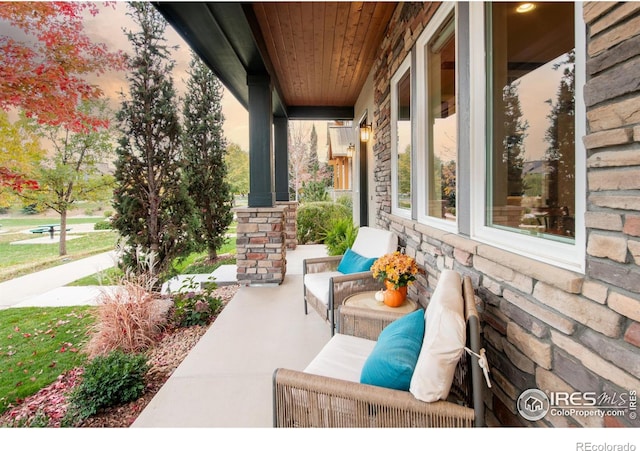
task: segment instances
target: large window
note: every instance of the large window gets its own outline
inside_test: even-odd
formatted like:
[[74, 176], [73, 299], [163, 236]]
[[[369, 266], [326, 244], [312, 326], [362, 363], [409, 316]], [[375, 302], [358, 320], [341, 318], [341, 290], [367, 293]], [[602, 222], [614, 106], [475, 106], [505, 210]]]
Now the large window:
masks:
[[391, 81], [392, 93], [392, 113], [391, 117], [392, 129], [392, 211], [396, 214], [407, 217], [411, 217], [412, 199], [412, 142], [411, 115], [411, 75], [410, 58], [407, 58]]
[[478, 2], [461, 3], [443, 2], [417, 41], [412, 57], [416, 66], [412, 69], [409, 56], [391, 79], [392, 212], [455, 233], [459, 233], [503, 249], [577, 271], [584, 271], [585, 231], [584, 227], [586, 163], [581, 138], [584, 134], [585, 109], [581, 91], [584, 83], [585, 33], [581, 4], [572, 2], [537, 2], [522, 10], [523, 3], [499, 2], [492, 3]]
[[[474, 236], [513, 251], [517, 251], [574, 269], [584, 269], [584, 199], [584, 154], [581, 150], [581, 137], [584, 132], [584, 107], [579, 87], [584, 77], [584, 31], [579, 4], [572, 2], [536, 2], [523, 9], [523, 4], [509, 1], [472, 5], [470, 46], [471, 50], [471, 92], [478, 95], [470, 97], [475, 118], [472, 122], [472, 166], [477, 171], [471, 189], [472, 209], [484, 205], [483, 212], [476, 211], [473, 232]], [[583, 31], [576, 32], [578, 25]]]
[[419, 146], [418, 185], [419, 219], [424, 222], [440, 221], [444, 220], [454, 223], [456, 218], [457, 171], [458, 152], [457, 139], [456, 57], [455, 20], [454, 3], [442, 5], [417, 42], [417, 51], [418, 103], [425, 106], [420, 110], [418, 133]]
[[574, 6], [573, 2], [559, 3], [532, 3], [533, 9], [519, 12], [519, 3], [488, 3], [486, 15], [486, 40], [491, 51], [487, 62], [489, 76], [487, 82], [489, 137], [487, 148], [487, 225], [572, 242], [575, 232], [575, 111]]

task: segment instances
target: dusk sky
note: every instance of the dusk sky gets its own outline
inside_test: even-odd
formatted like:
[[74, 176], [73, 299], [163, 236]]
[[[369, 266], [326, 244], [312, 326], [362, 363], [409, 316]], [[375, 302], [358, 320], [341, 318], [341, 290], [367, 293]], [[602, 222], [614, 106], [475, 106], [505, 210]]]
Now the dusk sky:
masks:
[[[138, 28], [128, 15], [126, 2], [120, 1], [113, 5], [105, 6], [100, 3], [101, 11], [95, 18], [88, 15], [85, 25], [86, 32], [95, 42], [104, 42], [112, 48], [131, 52], [131, 46], [122, 28], [129, 30]], [[237, 143], [245, 151], [249, 151], [249, 143], [248, 112], [235, 98], [230, 92], [225, 89], [222, 102], [223, 112], [225, 116], [224, 133], [228, 143]], [[180, 96], [184, 95], [188, 66], [190, 59], [190, 49], [188, 45], [176, 31], [169, 25], [166, 30], [167, 44], [171, 46], [178, 45], [178, 50], [172, 53], [176, 64], [173, 75], [176, 88]], [[124, 73], [113, 73], [104, 75], [96, 79], [96, 83], [102, 87], [110, 98], [114, 100], [114, 108], [118, 107], [118, 94], [121, 90], [128, 91], [128, 86]], [[326, 121], [315, 121], [319, 142], [320, 157], [323, 158], [326, 132]]]
[[[93, 18], [88, 14], [85, 24], [86, 33], [96, 42], [103, 42], [113, 49], [121, 49], [127, 52], [132, 53], [131, 46], [123, 30], [136, 30], [137, 26], [127, 14], [127, 3], [121, 1], [107, 6], [100, 3], [101, 12]], [[248, 112], [235, 98], [231, 93], [225, 90], [223, 96], [222, 104], [225, 117], [224, 132], [228, 143], [237, 143], [243, 149], [248, 151], [249, 134], [248, 129]], [[176, 63], [173, 76], [175, 85], [179, 95], [183, 97], [188, 76], [187, 70], [190, 59], [190, 51], [189, 47], [174, 29], [169, 25], [166, 30], [167, 45], [176, 45], [180, 46], [172, 55]], [[124, 72], [105, 74], [94, 80], [101, 87], [113, 102], [115, 108], [119, 107], [119, 91], [128, 92], [128, 86]]]

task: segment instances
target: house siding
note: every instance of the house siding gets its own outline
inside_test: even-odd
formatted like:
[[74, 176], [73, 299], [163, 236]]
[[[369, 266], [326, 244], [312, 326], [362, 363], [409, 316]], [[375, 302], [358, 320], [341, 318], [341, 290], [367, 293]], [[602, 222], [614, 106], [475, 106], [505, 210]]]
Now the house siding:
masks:
[[640, 3], [591, 2], [584, 4], [583, 13], [587, 31], [586, 85], [584, 89], [587, 123], [584, 140], [587, 163], [587, 211], [585, 217], [587, 240], [586, 273], [580, 274], [481, 243], [462, 235], [448, 232], [391, 214], [391, 101], [390, 80], [437, 9], [439, 3], [405, 3], [399, 5], [392, 18], [373, 70], [374, 77], [375, 189], [376, 226], [396, 231], [406, 252], [415, 258], [425, 271], [411, 288], [411, 294], [425, 306], [443, 268], [454, 269], [472, 278], [481, 304], [484, 340], [490, 365], [493, 387], [486, 395], [487, 423], [492, 426], [524, 426], [587, 427], [640, 426], [640, 422], [627, 415], [620, 417], [547, 416], [536, 422], [528, 422], [517, 413], [516, 402], [525, 389], [538, 388], [547, 392], [570, 392], [623, 393], [640, 388], [640, 110], [640, 80], [637, 75], [640, 63]]

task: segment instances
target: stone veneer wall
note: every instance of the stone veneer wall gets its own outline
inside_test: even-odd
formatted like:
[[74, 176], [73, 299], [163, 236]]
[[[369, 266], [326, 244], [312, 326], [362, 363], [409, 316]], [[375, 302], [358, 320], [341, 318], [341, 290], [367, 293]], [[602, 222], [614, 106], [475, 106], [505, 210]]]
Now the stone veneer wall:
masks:
[[237, 270], [237, 279], [240, 284], [252, 285], [270, 283], [282, 283], [286, 272], [286, 258], [285, 215], [288, 208], [282, 205], [270, 208], [234, 208], [238, 221], [237, 230], [236, 250]]
[[284, 216], [284, 228], [286, 248], [291, 250], [295, 250], [297, 246], [297, 213], [298, 201], [277, 201], [275, 206], [281, 206], [285, 207]]
[[425, 305], [442, 269], [450, 268], [471, 276], [481, 303], [485, 345], [490, 363], [493, 387], [485, 399], [489, 426], [640, 426], [640, 422], [629, 417], [562, 417], [549, 415], [535, 423], [524, 420], [517, 413], [516, 400], [525, 389], [536, 388], [546, 391], [625, 393], [640, 388], [640, 193], [640, 86], [637, 75], [640, 71], [640, 3], [608, 3], [590, 2], [585, 5], [584, 16], [588, 29], [588, 49], [586, 97], [588, 129], [584, 142], [588, 152], [587, 273], [582, 275], [527, 258], [457, 235], [390, 215], [390, 78], [413, 45], [437, 6], [433, 4], [401, 4], [395, 12], [374, 68], [375, 104], [379, 106], [374, 113], [377, 226], [396, 231], [408, 254], [415, 257], [426, 272], [411, 289]]

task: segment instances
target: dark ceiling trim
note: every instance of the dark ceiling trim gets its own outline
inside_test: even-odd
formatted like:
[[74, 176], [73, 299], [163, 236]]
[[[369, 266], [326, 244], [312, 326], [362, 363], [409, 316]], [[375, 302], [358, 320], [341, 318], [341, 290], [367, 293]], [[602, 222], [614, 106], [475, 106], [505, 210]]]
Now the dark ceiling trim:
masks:
[[244, 107], [248, 108], [248, 88], [246, 82], [246, 73], [245, 62], [241, 60], [235, 49], [229, 41], [218, 21], [206, 3], [194, 3], [154, 2], [154, 5], [166, 19], [216, 75], [224, 85], [237, 99]]
[[354, 120], [354, 107], [312, 106], [286, 106], [282, 100], [280, 84], [275, 75], [254, 10], [250, 3], [232, 2], [152, 2], [157, 9], [215, 74], [225, 86], [248, 111], [249, 101], [248, 77], [255, 76], [270, 75], [273, 86], [272, 108], [274, 116], [297, 119]]
[[273, 114], [277, 117], [282, 117], [287, 115], [286, 108], [283, 101], [281, 85], [275, 74], [276, 74], [266, 46], [264, 40], [255, 12], [251, 3], [243, 3], [242, 7], [248, 24], [251, 30], [256, 47], [262, 58], [263, 63], [271, 77], [272, 83], [274, 88], [273, 99]]
[[355, 114], [354, 107], [317, 106], [290, 106], [287, 110], [289, 120], [312, 120], [353, 120]]
[[[251, 8], [239, 2], [152, 2], [156, 8], [209, 67], [225, 86], [247, 110], [249, 103], [247, 79], [248, 75], [265, 74], [273, 74], [270, 61], [264, 59], [264, 53], [256, 43], [255, 28], [250, 25], [250, 20], [256, 21]], [[281, 116], [286, 115], [286, 108], [282, 102], [277, 83], [274, 83], [273, 114]], [[252, 11], [247, 18], [247, 10]]]

